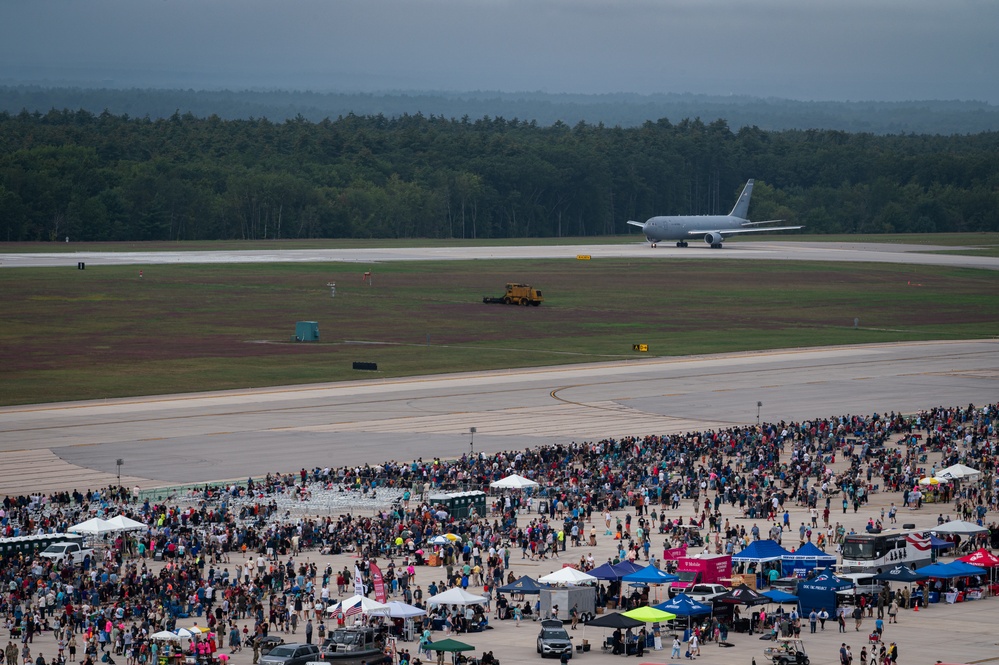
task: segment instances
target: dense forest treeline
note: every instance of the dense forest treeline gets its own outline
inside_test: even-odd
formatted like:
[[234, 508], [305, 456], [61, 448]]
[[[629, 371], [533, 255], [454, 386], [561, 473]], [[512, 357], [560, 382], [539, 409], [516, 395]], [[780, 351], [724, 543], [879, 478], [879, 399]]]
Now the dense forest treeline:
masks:
[[725, 121], [647, 122], [636, 128], [557, 123], [551, 126], [498, 118], [448, 120], [441, 117], [348, 116], [314, 123], [298, 118], [281, 123], [176, 114], [160, 121], [80, 111], [0, 113], [0, 241], [73, 239], [82, 241], [357, 237], [407, 237], [456, 238], [584, 236], [633, 232], [625, 221], [654, 215], [728, 212], [747, 177], [757, 179], [751, 211], [753, 219], [784, 219], [820, 233], [872, 232], [999, 231], [999, 132], [960, 136], [850, 134], [838, 131], [766, 131], [750, 126], [733, 132]]
[[479, 91], [461, 92], [401, 92], [359, 93], [271, 90], [198, 90], [0, 85], [0, 110], [12, 113], [68, 108], [156, 119], [168, 118], [179, 109], [201, 118], [216, 115], [223, 119], [267, 118], [275, 123], [300, 117], [315, 122], [347, 115], [382, 115], [390, 118], [419, 114], [452, 118], [504, 117], [535, 121], [544, 127], [560, 121], [574, 127], [578, 122], [635, 128], [655, 118], [699, 118], [708, 121], [723, 117], [733, 130], [754, 126], [765, 130], [824, 129], [881, 134], [968, 134], [999, 130], [999, 107], [984, 102], [933, 100], [893, 102], [865, 101], [858, 102], [806, 101], [745, 96], [718, 96], [684, 93], [644, 95], [630, 93], [590, 94]]

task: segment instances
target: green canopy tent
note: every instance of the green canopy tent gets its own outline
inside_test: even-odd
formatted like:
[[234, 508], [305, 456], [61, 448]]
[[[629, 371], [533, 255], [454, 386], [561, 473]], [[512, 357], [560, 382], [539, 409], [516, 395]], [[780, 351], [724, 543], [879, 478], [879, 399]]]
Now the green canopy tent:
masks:
[[429, 649], [438, 653], [438, 662], [442, 657], [441, 653], [448, 652], [454, 654], [452, 660], [453, 664], [457, 662], [457, 653], [465, 651], [471, 651], [476, 648], [472, 645], [467, 644], [451, 638], [449, 638], [436, 642], [429, 644]]

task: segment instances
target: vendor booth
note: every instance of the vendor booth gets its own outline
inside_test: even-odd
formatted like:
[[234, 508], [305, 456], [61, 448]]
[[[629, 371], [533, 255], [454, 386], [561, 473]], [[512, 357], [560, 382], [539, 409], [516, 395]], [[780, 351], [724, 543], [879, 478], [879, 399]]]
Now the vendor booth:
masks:
[[797, 550], [786, 555], [782, 559], [782, 576], [805, 578], [813, 571], [829, 569], [836, 565], [837, 561], [835, 556], [827, 554], [812, 543], [808, 542]]
[[812, 610], [821, 611], [824, 607], [831, 616], [835, 616], [835, 611], [837, 600], [836, 592], [853, 588], [853, 582], [838, 577], [830, 571], [826, 570], [809, 580], [805, 580], [800, 583], [797, 592], [801, 616], [808, 616]]

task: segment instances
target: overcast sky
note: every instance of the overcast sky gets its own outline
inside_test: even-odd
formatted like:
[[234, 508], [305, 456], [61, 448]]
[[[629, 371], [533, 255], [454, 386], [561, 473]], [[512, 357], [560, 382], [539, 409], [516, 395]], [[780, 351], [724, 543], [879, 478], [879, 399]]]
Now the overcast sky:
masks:
[[853, 100], [970, 99], [999, 103], [999, 2], [991, 0], [485, 0], [0, 0], [0, 81], [105, 82], [129, 86], [216, 88], [276, 87], [325, 91], [444, 90], [746, 94], [809, 100]]

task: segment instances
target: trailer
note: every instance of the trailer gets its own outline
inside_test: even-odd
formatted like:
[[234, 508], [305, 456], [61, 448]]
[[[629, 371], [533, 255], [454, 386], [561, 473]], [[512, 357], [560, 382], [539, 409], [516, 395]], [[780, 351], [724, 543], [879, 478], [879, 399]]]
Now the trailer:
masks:
[[[570, 619], [570, 611], [575, 605], [580, 621], [584, 623], [594, 617], [596, 613], [596, 589], [592, 587], [559, 587], [548, 589], [542, 589], [540, 593], [540, 602], [541, 606], [540, 619], [550, 616], [555, 619], [566, 621]], [[552, 609], [557, 605], [557, 613]]]

